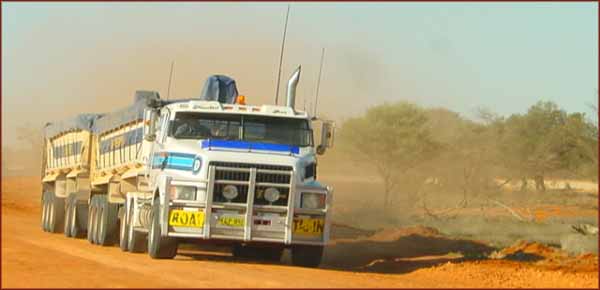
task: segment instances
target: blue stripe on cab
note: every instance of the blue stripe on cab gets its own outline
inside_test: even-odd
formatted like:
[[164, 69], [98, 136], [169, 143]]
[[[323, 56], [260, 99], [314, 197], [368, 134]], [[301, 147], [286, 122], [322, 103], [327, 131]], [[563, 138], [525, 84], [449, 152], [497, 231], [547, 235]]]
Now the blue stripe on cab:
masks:
[[168, 162], [174, 164], [178, 165], [191, 166], [193, 165], [194, 159], [190, 158], [186, 158], [174, 157], [169, 156], [169, 158]]
[[[192, 170], [195, 157], [195, 154], [173, 153], [168, 153], [167, 162], [165, 169]], [[161, 166], [165, 159], [164, 157], [160, 156], [160, 152], [154, 155], [152, 164], [152, 168], [158, 168]]]
[[229, 149], [250, 150], [274, 151], [277, 152], [288, 152], [296, 154], [299, 154], [299, 146], [294, 146], [282, 144], [277, 144], [257, 142], [240, 141], [222, 140], [213, 140], [209, 139], [207, 140], [201, 140], [201, 148], [225, 148]]

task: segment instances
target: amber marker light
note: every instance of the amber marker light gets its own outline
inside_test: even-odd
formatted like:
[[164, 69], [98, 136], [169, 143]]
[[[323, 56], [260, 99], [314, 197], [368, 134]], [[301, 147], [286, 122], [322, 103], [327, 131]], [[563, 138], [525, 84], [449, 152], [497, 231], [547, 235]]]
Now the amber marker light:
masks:
[[243, 95], [239, 95], [237, 98], [237, 103], [241, 105], [246, 105], [246, 97]]

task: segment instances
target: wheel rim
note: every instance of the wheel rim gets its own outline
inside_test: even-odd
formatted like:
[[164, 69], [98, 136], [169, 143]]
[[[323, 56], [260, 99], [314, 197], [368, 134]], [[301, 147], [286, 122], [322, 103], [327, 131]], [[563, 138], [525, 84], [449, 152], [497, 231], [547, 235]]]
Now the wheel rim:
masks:
[[127, 218], [123, 217], [120, 222], [119, 241], [122, 248], [127, 246], [126, 237], [127, 234], [126, 229], [126, 219]]
[[128, 243], [127, 237], [128, 237], [127, 219], [128, 213], [124, 211], [128, 210], [127, 209], [126, 203], [125, 202], [123, 209], [123, 215], [121, 220], [120, 218], [119, 238], [119, 242], [122, 249], [127, 249]]
[[42, 206], [41, 223], [43, 229], [46, 229], [46, 217], [47, 207], [47, 203], [44, 198], [44, 200]]
[[93, 239], [96, 244], [98, 240], [98, 211], [99, 211], [98, 207], [95, 207], [94, 213], [93, 224]]
[[55, 208], [54, 207], [54, 203], [50, 203], [49, 208], [49, 230], [52, 231], [54, 230], [54, 212]]
[[68, 237], [70, 236], [70, 227], [69, 229], [70, 224], [70, 220], [71, 216], [70, 213], [70, 209], [71, 207], [69, 203], [67, 203], [65, 207], [65, 215], [64, 213], [65, 220], [64, 224], [63, 229], [64, 234]]
[[150, 228], [149, 239], [148, 237], [149, 244], [149, 248], [153, 250], [154, 250], [155, 246], [155, 224], [153, 221]]
[[71, 205], [72, 208], [71, 208], [70, 212], [71, 216], [70, 223], [70, 227], [71, 235], [74, 236], [75, 236], [76, 232], [76, 209], [77, 209], [76, 205]]
[[93, 220], [92, 222], [93, 216], [93, 210], [94, 208], [91, 203], [90, 206], [88, 207], [88, 211], [87, 230], [87, 235], [88, 241], [92, 242], [92, 232], [93, 234], [92, 228]]
[[50, 209], [50, 204], [51, 203], [47, 202], [45, 208], [45, 219], [44, 223], [46, 231], [49, 231]]
[[132, 207], [129, 214], [128, 223], [127, 221], [128, 229], [128, 246], [129, 248], [129, 244], [133, 242], [133, 232], [134, 228], [133, 223], [133, 209]]
[[104, 215], [106, 214], [104, 208], [102, 207], [100, 207], [98, 217], [99, 217], [98, 224], [98, 240], [99, 242], [103, 242], [104, 236], [104, 231], [105, 227], [104, 223], [105, 217]]
[[89, 228], [91, 240], [92, 243], [95, 243], [96, 224], [96, 207], [94, 206], [91, 211], [90, 215], [90, 228]]

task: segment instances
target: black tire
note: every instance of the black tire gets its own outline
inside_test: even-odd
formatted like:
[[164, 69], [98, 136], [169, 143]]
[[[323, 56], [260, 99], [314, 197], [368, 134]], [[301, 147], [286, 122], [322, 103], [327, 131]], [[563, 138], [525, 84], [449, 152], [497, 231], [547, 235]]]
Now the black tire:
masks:
[[134, 253], [144, 253], [147, 249], [147, 244], [146, 237], [147, 235], [134, 229], [134, 221], [135, 217], [133, 215], [134, 209], [132, 205], [128, 214], [129, 216], [127, 220], [128, 222], [128, 245], [127, 247], [129, 252]]
[[69, 226], [68, 226], [70, 233], [71, 238], [82, 238], [84, 231], [81, 224], [81, 216], [80, 212], [82, 208], [79, 204], [76, 194], [73, 193], [68, 196], [68, 201], [70, 205], [69, 214]]
[[49, 192], [45, 192], [42, 194], [41, 209], [41, 227], [44, 232], [48, 232], [48, 215], [49, 211], [48, 209], [49, 203], [49, 197], [48, 199]]
[[86, 201], [86, 203], [82, 203], [78, 201], [77, 201], [75, 209], [75, 213], [77, 226], [78, 231], [76, 236], [81, 238], [85, 237], [86, 233], [87, 233], [89, 216], [89, 206]]
[[237, 258], [254, 259], [263, 261], [274, 262], [279, 262], [283, 253], [284, 247], [266, 247], [246, 246], [239, 244], [235, 244], [232, 249], [232, 255]]
[[317, 268], [321, 262], [323, 251], [323, 246], [299, 245], [293, 245], [291, 249], [291, 253], [292, 255], [291, 259], [293, 265], [297, 266], [306, 267], [310, 267]]
[[124, 213], [121, 218], [119, 224], [119, 246], [122, 251], [128, 251], [128, 245], [129, 229], [127, 221], [128, 216], [127, 215], [127, 202], [125, 202], [123, 206], [123, 209]]
[[263, 248], [259, 248], [258, 251], [259, 259], [262, 260], [270, 262], [280, 262], [283, 252], [284, 248], [282, 247], [267, 247]]
[[98, 203], [97, 222], [96, 238], [97, 244], [104, 246], [112, 245], [116, 242], [117, 232], [117, 205], [109, 203], [107, 195], [98, 196]]
[[50, 201], [49, 200], [50, 205], [50, 210], [48, 222], [48, 231], [52, 233], [60, 233], [64, 229], [65, 199], [63, 198], [57, 197], [53, 194], [49, 195]]
[[87, 239], [90, 243], [95, 244], [95, 234], [96, 236], [95, 230], [96, 216], [95, 218], [97, 207], [97, 195], [93, 195], [91, 199], [89, 204], [88, 217], [87, 235]]
[[237, 258], [241, 258], [245, 259], [248, 258], [252, 258], [252, 253], [248, 247], [241, 244], [234, 244], [232, 248], [232, 255]]
[[65, 210], [64, 225], [63, 232], [66, 237], [70, 237], [72, 236], [71, 231], [71, 226], [73, 217], [71, 212], [73, 205], [72, 207], [71, 200], [71, 195], [69, 195], [65, 201]]
[[154, 259], [171, 259], [175, 257], [177, 253], [178, 245], [177, 240], [173, 238], [165, 237], [161, 236], [160, 215], [160, 203], [158, 199], [154, 199], [154, 205], [152, 211], [152, 223], [149, 231], [148, 238], [148, 252], [150, 256]]

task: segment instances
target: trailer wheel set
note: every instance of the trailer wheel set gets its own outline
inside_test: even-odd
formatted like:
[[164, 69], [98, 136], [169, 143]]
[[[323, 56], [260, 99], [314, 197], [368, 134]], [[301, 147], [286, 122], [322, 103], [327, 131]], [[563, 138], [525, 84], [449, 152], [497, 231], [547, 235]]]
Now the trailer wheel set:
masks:
[[42, 204], [41, 219], [42, 229], [47, 232], [56, 233], [60, 232], [63, 226], [64, 222], [64, 199], [55, 196], [53, 192], [44, 192], [42, 196]]

